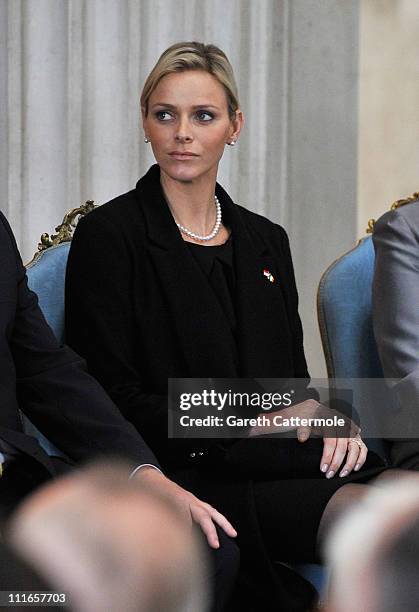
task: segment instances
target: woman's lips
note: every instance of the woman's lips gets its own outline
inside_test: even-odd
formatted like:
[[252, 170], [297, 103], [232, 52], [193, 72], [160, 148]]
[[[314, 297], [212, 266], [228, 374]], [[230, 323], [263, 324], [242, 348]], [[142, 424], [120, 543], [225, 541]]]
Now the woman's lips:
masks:
[[180, 160], [189, 160], [193, 159], [197, 157], [198, 156], [194, 154], [174, 153], [170, 153], [170, 156], [175, 159]]

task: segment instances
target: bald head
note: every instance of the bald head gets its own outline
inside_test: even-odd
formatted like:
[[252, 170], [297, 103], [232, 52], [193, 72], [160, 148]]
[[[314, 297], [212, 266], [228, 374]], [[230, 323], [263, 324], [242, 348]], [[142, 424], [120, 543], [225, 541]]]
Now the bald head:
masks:
[[174, 507], [138, 482], [128, 480], [126, 466], [97, 465], [68, 476], [41, 489], [22, 505], [11, 524], [10, 537], [12, 544], [53, 583], [71, 595], [73, 608], [81, 612], [95, 612], [99, 609], [115, 610], [152, 612], [206, 610], [206, 563], [200, 543]]
[[372, 487], [370, 491], [360, 502], [358, 507], [350, 511], [336, 526], [329, 540], [326, 553], [331, 571], [330, 596], [328, 610], [332, 612], [357, 612], [361, 609], [370, 612], [416, 612], [419, 593], [416, 576], [419, 563], [419, 490], [417, 476], [407, 474], [400, 480], [390, 481], [380, 487]]

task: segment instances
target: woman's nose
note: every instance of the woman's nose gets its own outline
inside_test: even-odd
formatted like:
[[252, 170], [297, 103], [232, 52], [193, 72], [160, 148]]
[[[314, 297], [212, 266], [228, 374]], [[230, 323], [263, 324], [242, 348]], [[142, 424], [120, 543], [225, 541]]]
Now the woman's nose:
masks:
[[193, 138], [192, 134], [192, 130], [187, 118], [180, 118], [175, 135], [175, 139], [180, 142], [190, 142]]

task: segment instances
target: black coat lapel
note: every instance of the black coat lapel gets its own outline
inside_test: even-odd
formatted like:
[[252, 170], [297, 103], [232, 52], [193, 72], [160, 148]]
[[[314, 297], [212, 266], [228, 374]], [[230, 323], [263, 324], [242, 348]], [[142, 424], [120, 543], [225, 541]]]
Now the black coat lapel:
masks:
[[190, 377], [237, 377], [234, 340], [230, 327], [223, 311], [200, 267], [190, 253], [176, 226], [164, 197], [160, 182], [160, 168], [155, 164], [137, 184], [137, 192], [146, 221], [149, 240], [149, 250], [155, 265], [155, 271], [160, 280], [172, 314], [180, 345], [183, 350]]
[[232, 227], [234, 243], [235, 263], [237, 282], [237, 317], [238, 325], [237, 332], [238, 348], [241, 362], [240, 375], [244, 377], [285, 377], [290, 375], [290, 364], [292, 363], [290, 330], [281, 286], [283, 280], [267, 243], [253, 225], [247, 222], [243, 213], [231, 200], [226, 192], [217, 184], [217, 195], [224, 206], [224, 220]]
[[[150, 243], [150, 252], [155, 263], [155, 270], [162, 283], [189, 369], [191, 377], [228, 377], [243, 376], [252, 377], [289, 376], [290, 372], [283, 365], [293, 359], [289, 355], [291, 342], [285, 307], [280, 285], [281, 279], [273, 258], [266, 243], [253, 227], [245, 221], [243, 214], [220, 185], [216, 184], [216, 194], [220, 201], [225, 222], [232, 229], [237, 283], [237, 341], [241, 371], [237, 371], [234, 341], [230, 327], [220, 305], [199, 266], [190, 253], [178, 230], [165, 200], [160, 183], [160, 168], [155, 164], [137, 184], [137, 193], [145, 216]], [[264, 271], [273, 275], [274, 283], [269, 280]]]

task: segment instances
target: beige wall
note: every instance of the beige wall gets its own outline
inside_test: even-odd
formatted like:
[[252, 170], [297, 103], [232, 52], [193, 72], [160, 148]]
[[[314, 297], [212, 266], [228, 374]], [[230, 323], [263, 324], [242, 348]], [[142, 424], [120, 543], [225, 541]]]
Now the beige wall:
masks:
[[360, 54], [358, 184], [358, 232], [360, 236], [364, 234], [367, 220], [371, 217], [377, 218], [390, 207], [391, 202], [419, 190], [419, 0], [362, 0], [360, 4]]
[[235, 201], [284, 225], [289, 233], [300, 296], [300, 308], [304, 326], [306, 353], [313, 377], [326, 374], [316, 318], [316, 288], [322, 272], [338, 255], [351, 247], [356, 238], [357, 190], [358, 0], [99, 0], [0, 0], [0, 206], [11, 222], [26, 261], [30, 259], [41, 234], [56, 227], [65, 212], [88, 198], [102, 203], [131, 188], [153, 160], [149, 148], [144, 144], [138, 118], [138, 93], [146, 75], [163, 49], [178, 40], [200, 40], [220, 44], [232, 61], [237, 76], [241, 102], [247, 120], [237, 146], [225, 152], [218, 177]]

